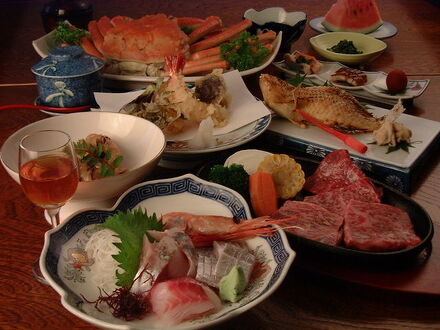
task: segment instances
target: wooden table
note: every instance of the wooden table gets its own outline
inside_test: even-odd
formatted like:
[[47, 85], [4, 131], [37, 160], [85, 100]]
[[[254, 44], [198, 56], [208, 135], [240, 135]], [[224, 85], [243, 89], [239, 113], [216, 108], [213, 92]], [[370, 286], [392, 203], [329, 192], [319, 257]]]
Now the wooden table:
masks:
[[[299, 262], [294, 264], [282, 285], [271, 297], [253, 309], [219, 327], [223, 329], [341, 329], [366, 328], [394, 329], [401, 328], [415, 329], [440, 328], [440, 301], [439, 296], [391, 291], [344, 281], [304, 267]], [[94, 328], [67, 312], [61, 305], [59, 296], [54, 290], [35, 281], [31, 273], [31, 264], [39, 256], [43, 243], [43, 234], [50, 227], [43, 219], [43, 211], [28, 201], [17, 184], [0, 168], [0, 329], [39, 329]], [[396, 0], [377, 0], [383, 19], [396, 25], [399, 31], [397, 35], [384, 41], [389, 45], [387, 51], [367, 68], [372, 71], [379, 70], [388, 71], [398, 67], [415, 77], [432, 79], [430, 85], [425, 93], [407, 109], [410, 114], [440, 122], [439, 99], [440, 81], [440, 9], [428, 1]], [[323, 15], [334, 0], [264, 1], [260, 0], [184, 1], [177, 0], [145, 1], [108, 0], [104, 1], [90, 1], [95, 5], [94, 17], [121, 15], [135, 16], [162, 12], [177, 16], [197, 16], [220, 15], [226, 24], [231, 24], [241, 19], [243, 12], [249, 8], [261, 9], [272, 6], [281, 6], [290, 11], [305, 10], [309, 19]], [[1, 0], [0, 5], [0, 15], [2, 27], [0, 71], [0, 84], [25, 84], [35, 82], [30, 67], [40, 59], [31, 47], [31, 41], [44, 34], [39, 14], [44, 1], [28, 0]], [[426, 209], [431, 216], [437, 233], [440, 229], [440, 169], [437, 156], [431, 164], [426, 164], [426, 173], [412, 197]], [[30, 123], [48, 117], [41, 112], [22, 109], [0, 112], [0, 144], [16, 130]], [[2, 85], [0, 89], [0, 105], [16, 103], [32, 103], [37, 95], [36, 87], [32, 85], [9, 87]], [[308, 43], [308, 38], [316, 34], [308, 25], [301, 39], [294, 44], [295, 49], [313, 53]], [[432, 267], [422, 281], [438, 281], [440, 277], [440, 265], [428, 263], [425, 267]], [[256, 82], [258, 74], [245, 79], [251, 90], [258, 94]], [[440, 253], [440, 242], [435, 234], [433, 256]]]

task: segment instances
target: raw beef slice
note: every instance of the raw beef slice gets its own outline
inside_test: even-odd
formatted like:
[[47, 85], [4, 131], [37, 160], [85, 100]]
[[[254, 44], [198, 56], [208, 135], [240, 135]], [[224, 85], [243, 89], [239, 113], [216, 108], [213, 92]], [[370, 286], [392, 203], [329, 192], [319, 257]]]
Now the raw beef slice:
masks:
[[347, 247], [367, 251], [392, 251], [404, 249], [416, 245], [420, 242], [420, 238], [415, 234], [412, 223], [407, 213], [393, 206], [385, 204], [364, 202], [351, 200], [346, 210], [344, 217], [344, 242]]
[[286, 226], [293, 226], [297, 228], [285, 228], [285, 230], [296, 235], [330, 245], [338, 245], [342, 239], [342, 233], [343, 217], [331, 212], [316, 204], [305, 202], [287, 200], [280, 209], [271, 216], [272, 218], [277, 219], [296, 216], [300, 218], [286, 224]]
[[346, 186], [359, 180], [367, 178], [360, 168], [357, 167], [351, 160], [348, 151], [344, 149], [336, 150], [327, 155], [321, 162], [317, 169], [311, 176], [307, 178], [304, 187], [304, 189], [312, 193], [317, 194], [329, 191]]
[[347, 186], [311, 196], [304, 197], [304, 201], [320, 205], [321, 206], [332, 212], [343, 216], [346, 208], [350, 201], [350, 200], [354, 199], [359, 201], [379, 203], [380, 201], [380, 197], [377, 193], [373, 185], [369, 179], [365, 178], [357, 181]]

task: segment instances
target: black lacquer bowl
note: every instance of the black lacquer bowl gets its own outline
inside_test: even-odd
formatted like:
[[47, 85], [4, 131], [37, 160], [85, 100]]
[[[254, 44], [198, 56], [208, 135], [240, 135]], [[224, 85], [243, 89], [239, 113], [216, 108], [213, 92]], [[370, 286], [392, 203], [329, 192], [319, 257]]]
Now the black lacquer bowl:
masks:
[[286, 12], [282, 7], [270, 7], [272, 8], [267, 8], [261, 11], [257, 11], [254, 9], [249, 9], [245, 11], [243, 17], [251, 20], [253, 23], [249, 30], [251, 33], [264, 32], [270, 30], [274, 30], [277, 34], [281, 31], [283, 32], [283, 38], [280, 49], [279, 51], [283, 53], [290, 52], [291, 44], [300, 38], [305, 28], [307, 17], [306, 13], [300, 11], [292, 12]]

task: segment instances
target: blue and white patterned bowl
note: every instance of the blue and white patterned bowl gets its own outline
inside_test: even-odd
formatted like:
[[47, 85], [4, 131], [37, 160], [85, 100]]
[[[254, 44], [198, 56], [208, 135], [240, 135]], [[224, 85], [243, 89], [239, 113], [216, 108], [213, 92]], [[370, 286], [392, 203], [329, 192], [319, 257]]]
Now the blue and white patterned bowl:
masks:
[[[91, 209], [80, 211], [70, 217], [59, 226], [46, 233], [44, 246], [40, 259], [40, 266], [43, 274], [49, 283], [61, 296], [61, 303], [67, 310], [80, 318], [101, 328], [124, 329], [155, 329], [154, 319], [150, 317], [134, 322], [118, 320], [109, 314], [96, 311], [93, 304], [85, 302], [82, 295], [92, 302], [98, 297], [98, 290], [90, 281], [90, 268], [85, 264], [80, 268], [76, 262], [74, 267], [69, 251], [77, 251], [85, 246], [96, 224], [103, 223], [107, 217], [117, 212], [142, 207], [150, 214], [154, 212], [158, 215], [173, 211], [191, 212], [198, 214], [233, 216], [244, 218], [250, 218], [250, 209], [242, 196], [230, 189], [201, 179], [189, 174], [178, 177], [147, 182], [136, 185], [123, 194], [112, 209], [100, 210]], [[199, 319], [178, 324], [174, 329], [193, 329], [211, 326], [236, 316], [248, 310], [264, 300], [277, 289], [285, 277], [296, 254], [290, 247], [284, 231], [278, 231], [271, 237], [258, 237], [246, 240], [246, 244], [255, 252], [258, 261], [264, 265], [262, 275], [250, 283], [243, 299], [236, 303], [225, 304], [218, 312]]]
[[54, 107], [74, 107], [95, 104], [93, 92], [102, 91], [102, 69], [104, 65], [103, 61], [93, 56], [84, 53], [83, 49], [78, 46], [65, 46], [52, 49], [49, 56], [44, 58], [32, 67], [32, 71], [36, 76], [40, 102], [42, 105]]

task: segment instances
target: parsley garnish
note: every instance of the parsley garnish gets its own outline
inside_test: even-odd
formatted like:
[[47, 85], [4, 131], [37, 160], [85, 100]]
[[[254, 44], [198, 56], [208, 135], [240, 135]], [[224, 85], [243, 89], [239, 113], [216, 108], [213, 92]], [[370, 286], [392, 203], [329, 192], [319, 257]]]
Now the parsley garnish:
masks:
[[119, 211], [105, 220], [107, 221], [100, 226], [110, 229], [116, 232], [122, 242], [113, 244], [120, 250], [119, 254], [112, 256], [119, 263], [119, 267], [125, 271], [122, 273], [116, 272], [117, 281], [116, 285], [123, 287], [131, 285], [139, 268], [140, 258], [142, 251], [144, 234], [146, 234], [150, 241], [154, 241], [147, 233], [148, 230], [152, 230], [163, 231], [164, 224], [158, 220], [155, 213], [151, 216], [147, 215], [146, 210], [145, 212], [139, 209], [125, 212]]
[[222, 44], [220, 46], [221, 54], [221, 58], [227, 61], [231, 67], [240, 71], [244, 71], [258, 66], [262, 64], [265, 57], [269, 55], [269, 50], [257, 42], [258, 38], [246, 31], [240, 33], [238, 38]]
[[66, 22], [59, 22], [58, 26], [55, 30], [54, 34], [54, 38], [57, 45], [65, 44], [72, 45], [79, 45], [80, 41], [82, 37], [86, 36], [87, 32], [83, 29], [77, 28], [71, 25]]

